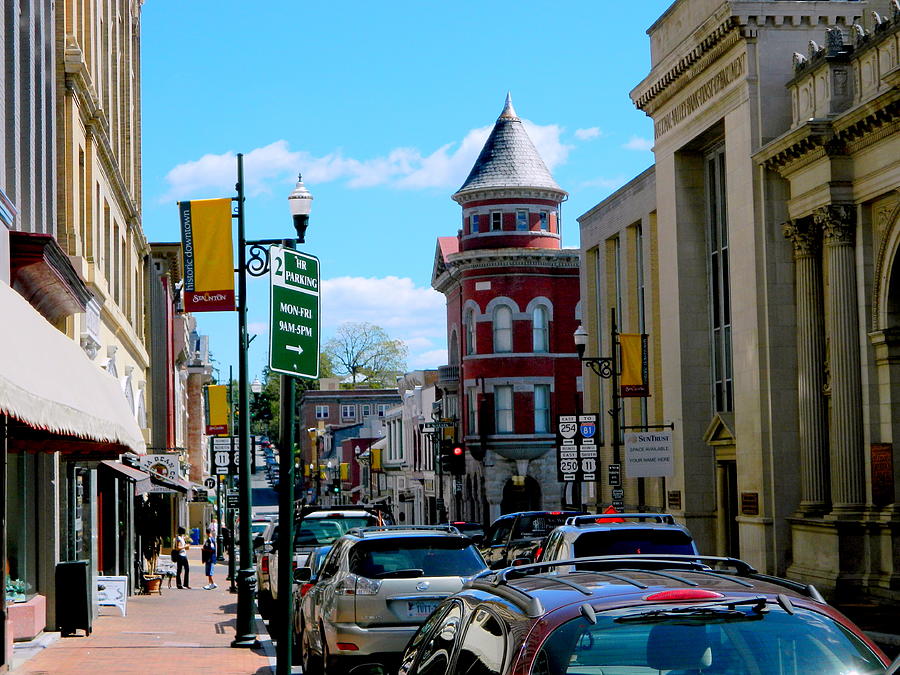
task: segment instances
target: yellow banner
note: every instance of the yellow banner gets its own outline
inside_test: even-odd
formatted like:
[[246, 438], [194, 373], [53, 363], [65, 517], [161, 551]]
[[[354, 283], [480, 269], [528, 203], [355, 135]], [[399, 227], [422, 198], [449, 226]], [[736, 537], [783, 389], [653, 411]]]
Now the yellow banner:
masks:
[[207, 435], [227, 435], [229, 432], [229, 407], [227, 399], [227, 385], [208, 385], [207, 390], [208, 420], [206, 428]]
[[350, 476], [350, 467], [349, 463], [340, 463], [340, 480], [349, 480]]
[[382, 471], [382, 448], [371, 448], [371, 471]]
[[185, 310], [189, 312], [214, 311], [233, 311], [235, 307], [234, 272], [234, 255], [232, 239], [232, 213], [231, 198], [179, 202], [181, 222], [184, 268], [184, 298]]
[[640, 334], [619, 334], [619, 340], [621, 359], [620, 393], [621, 397], [649, 397], [647, 354], [647, 336]]

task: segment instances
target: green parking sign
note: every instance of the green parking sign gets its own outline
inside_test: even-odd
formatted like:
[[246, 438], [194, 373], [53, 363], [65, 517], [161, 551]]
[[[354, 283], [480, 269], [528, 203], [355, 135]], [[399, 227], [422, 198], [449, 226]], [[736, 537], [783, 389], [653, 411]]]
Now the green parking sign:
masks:
[[320, 318], [320, 272], [319, 261], [316, 257], [279, 246], [271, 246], [270, 251], [270, 277], [271, 285], [269, 366], [272, 371], [315, 380], [319, 374]]

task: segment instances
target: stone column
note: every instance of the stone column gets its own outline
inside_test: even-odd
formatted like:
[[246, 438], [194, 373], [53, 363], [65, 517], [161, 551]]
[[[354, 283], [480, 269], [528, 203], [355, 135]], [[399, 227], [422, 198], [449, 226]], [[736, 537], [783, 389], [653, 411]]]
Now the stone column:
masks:
[[826, 296], [827, 318], [827, 333], [830, 339], [829, 362], [831, 379], [830, 452], [831, 498], [834, 513], [839, 515], [859, 512], [865, 503], [865, 489], [862, 416], [859, 331], [854, 247], [855, 233], [855, 208], [850, 204], [832, 204], [815, 210], [814, 219], [823, 232], [829, 284]]
[[728, 513], [727, 496], [728, 489], [727, 482], [727, 472], [722, 462], [716, 462], [716, 504], [717, 508], [716, 523], [716, 546], [715, 555], [720, 556], [727, 556], [727, 539], [726, 514]]
[[792, 242], [795, 268], [795, 288], [797, 313], [798, 393], [799, 436], [801, 463], [801, 513], [820, 513], [826, 510], [829, 503], [829, 481], [827, 427], [827, 405], [824, 390], [825, 354], [821, 268], [818, 259], [819, 239], [808, 218], [783, 224], [784, 235]]

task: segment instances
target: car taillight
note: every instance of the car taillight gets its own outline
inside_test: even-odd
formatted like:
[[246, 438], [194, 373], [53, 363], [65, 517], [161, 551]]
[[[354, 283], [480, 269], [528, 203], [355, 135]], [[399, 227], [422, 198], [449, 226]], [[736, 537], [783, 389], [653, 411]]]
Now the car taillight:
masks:
[[336, 588], [337, 595], [356, 595], [356, 575], [349, 574], [340, 581]]
[[671, 590], [657, 592], [644, 597], [643, 600], [648, 601], [680, 601], [701, 600], [718, 599], [726, 597], [718, 592], [702, 589], [673, 589]]
[[539, 560], [543, 550], [543, 547], [538, 547], [535, 552], [534, 558], [536, 561]]
[[261, 563], [261, 568], [262, 572], [267, 573], [269, 572], [269, 561], [268, 556], [266, 556], [262, 558]]
[[376, 580], [363, 577], [357, 577], [356, 582], [356, 595], [376, 595], [380, 589], [383, 580]]
[[309, 583], [305, 583], [300, 586], [300, 593], [301, 597], [305, 596], [308, 592], [313, 586], [315, 584]]

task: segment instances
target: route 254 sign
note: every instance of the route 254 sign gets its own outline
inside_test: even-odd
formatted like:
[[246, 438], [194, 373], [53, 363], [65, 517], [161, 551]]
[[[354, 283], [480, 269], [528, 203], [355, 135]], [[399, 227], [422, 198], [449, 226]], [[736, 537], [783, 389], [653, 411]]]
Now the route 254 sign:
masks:
[[598, 419], [596, 414], [586, 414], [582, 415], [562, 415], [557, 417], [557, 468], [558, 480], [562, 482], [587, 481], [596, 481], [598, 456], [596, 440]]

